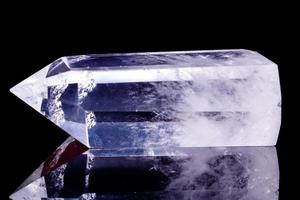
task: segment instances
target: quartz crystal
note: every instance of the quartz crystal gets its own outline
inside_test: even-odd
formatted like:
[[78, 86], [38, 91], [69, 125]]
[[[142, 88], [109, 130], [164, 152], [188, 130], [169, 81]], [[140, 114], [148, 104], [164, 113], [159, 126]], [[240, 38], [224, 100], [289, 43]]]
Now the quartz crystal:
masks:
[[216, 51], [198, 51], [87, 55], [62, 57], [31, 76], [11, 89], [13, 93], [68, 133], [70, 137], [43, 163], [32, 173], [10, 197], [14, 200], [124, 200], [193, 200], [278, 200], [279, 172], [275, 146], [281, 122], [281, 97], [277, 65], [256, 52], [245, 50], [218, 50]]
[[[91, 149], [81, 154], [85, 147], [72, 139], [69, 139], [33, 173], [11, 197], [16, 200], [22, 199], [51, 200], [59, 199], [64, 200], [135, 200], [148, 200], [153, 199], [172, 200], [176, 199], [185, 200], [195, 199], [200, 200], [252, 200], [256, 199], [267, 200], [278, 200], [279, 173], [275, 147], [184, 147], [143, 149], [135, 148], [128, 148], [110, 150], [104, 149]], [[78, 156], [70, 155], [70, 152], [78, 152]]]
[[165, 146], [190, 147], [223, 146], [267, 146], [276, 144], [281, 118], [281, 97], [277, 65], [256, 52], [245, 50], [218, 50], [216, 51], [199, 51], [144, 53], [92, 55], [86, 55], [63, 57], [55, 61], [11, 89], [13, 93], [86, 146], [94, 148], [125, 148], [132, 147], [141, 148]]

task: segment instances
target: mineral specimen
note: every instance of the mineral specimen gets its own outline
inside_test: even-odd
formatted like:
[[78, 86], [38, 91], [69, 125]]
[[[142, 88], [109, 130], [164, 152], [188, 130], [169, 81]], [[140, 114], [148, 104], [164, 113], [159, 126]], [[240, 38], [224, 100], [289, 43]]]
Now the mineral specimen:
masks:
[[145, 200], [154, 199], [171, 200], [175, 199], [190, 200], [194, 199], [205, 200], [278, 200], [279, 172], [275, 147], [281, 122], [281, 97], [277, 65], [256, 52], [245, 50], [218, 50], [216, 51], [199, 51], [86, 55], [62, 57], [31, 76], [11, 89], [13, 93], [68, 133], [71, 137], [64, 142], [10, 197], [15, 200], [27, 199], [42, 200], [62, 199], [67, 200], [87, 199], [92, 200]]
[[154, 147], [163, 145], [189, 147], [224, 146], [267, 146], [276, 144], [281, 118], [281, 97], [277, 65], [255, 52], [247, 50], [221, 50], [212, 51], [168, 52], [71, 56], [60, 58], [25, 80], [11, 89], [13, 93], [63, 129], [73, 137], [89, 147], [102, 148], [137, 147]]

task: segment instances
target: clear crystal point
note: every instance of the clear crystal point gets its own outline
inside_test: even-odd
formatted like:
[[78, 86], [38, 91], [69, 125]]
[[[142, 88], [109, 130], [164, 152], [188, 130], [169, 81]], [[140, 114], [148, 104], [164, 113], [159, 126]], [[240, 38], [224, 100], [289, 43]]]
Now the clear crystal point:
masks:
[[198, 51], [87, 55], [62, 57], [34, 74], [11, 89], [14, 94], [71, 135], [39, 168], [32, 173], [10, 197], [15, 200], [27, 199], [46, 200], [62, 199], [67, 200], [79, 200], [162, 199], [166, 200], [179, 199], [185, 200], [192, 199], [251, 199], [278, 200], [279, 172], [275, 147], [233, 147], [237, 146], [272, 146], [276, 144], [281, 118], [281, 97], [277, 65], [255, 52], [247, 50], [218, 50], [216, 51]]
[[144, 53], [89, 55], [63, 57], [55, 61], [11, 89], [13, 93], [79, 141], [90, 147], [116, 148], [121, 147], [151, 147], [164, 145], [171, 146], [193, 147], [200, 146], [266, 146], [276, 144], [281, 118], [281, 110], [280, 106], [281, 98], [277, 65], [255, 52], [247, 50], [218, 50], [216, 51], [199, 51]]

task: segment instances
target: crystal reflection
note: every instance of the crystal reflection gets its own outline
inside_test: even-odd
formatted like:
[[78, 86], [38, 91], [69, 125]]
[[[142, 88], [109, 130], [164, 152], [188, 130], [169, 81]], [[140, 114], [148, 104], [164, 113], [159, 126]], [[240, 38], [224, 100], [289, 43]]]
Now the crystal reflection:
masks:
[[[216, 148], [200, 148], [136, 149], [108, 150], [91, 149], [48, 173], [20, 190], [10, 197], [14, 199], [34, 198], [39, 199], [52, 199], [56, 198], [69, 199], [91, 199], [108, 200], [131, 199], [135, 200], [146, 199], [179, 199], [188, 200], [192, 199], [209, 200], [258, 200], [274, 200], [278, 199], [279, 176], [279, 171], [276, 151], [275, 147], [220, 147]], [[39, 195], [37, 191], [41, 191]]]

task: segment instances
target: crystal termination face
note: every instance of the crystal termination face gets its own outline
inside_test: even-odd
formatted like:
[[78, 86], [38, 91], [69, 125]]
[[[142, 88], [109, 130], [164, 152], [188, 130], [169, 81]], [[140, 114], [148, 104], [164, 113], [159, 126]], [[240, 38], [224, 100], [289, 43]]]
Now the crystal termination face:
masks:
[[13, 93], [86, 146], [92, 148], [142, 148], [166, 146], [178, 147], [245, 146], [268, 146], [276, 144], [281, 118], [281, 97], [277, 65], [255, 52], [247, 50], [218, 50], [211, 51], [166, 52], [70, 56], [60, 58], [17, 85], [11, 89]]

